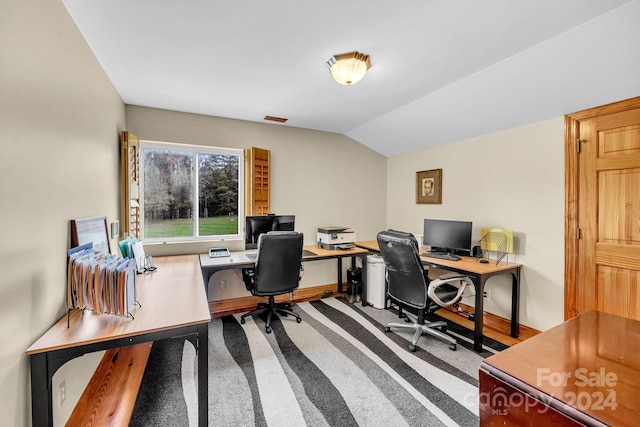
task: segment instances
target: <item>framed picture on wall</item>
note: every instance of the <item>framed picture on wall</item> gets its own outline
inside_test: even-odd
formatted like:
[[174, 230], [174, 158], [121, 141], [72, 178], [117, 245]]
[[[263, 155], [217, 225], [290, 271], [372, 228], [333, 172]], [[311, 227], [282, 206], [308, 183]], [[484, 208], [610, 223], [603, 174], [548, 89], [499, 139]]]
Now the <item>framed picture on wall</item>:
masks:
[[416, 172], [416, 204], [442, 204], [442, 169], [434, 169], [432, 170], [428, 170]]

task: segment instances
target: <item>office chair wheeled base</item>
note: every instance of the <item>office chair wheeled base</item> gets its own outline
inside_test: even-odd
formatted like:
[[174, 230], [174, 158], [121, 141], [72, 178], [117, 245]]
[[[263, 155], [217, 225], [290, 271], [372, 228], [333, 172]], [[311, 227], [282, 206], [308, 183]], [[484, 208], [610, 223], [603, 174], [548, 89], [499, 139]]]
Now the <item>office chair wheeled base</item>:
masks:
[[389, 332], [391, 328], [410, 329], [415, 331], [411, 342], [408, 346], [409, 351], [414, 352], [417, 350], [417, 344], [420, 338], [424, 333], [441, 339], [449, 343], [449, 347], [452, 351], [456, 351], [457, 347], [457, 341], [444, 333], [447, 329], [447, 324], [445, 321], [427, 322], [423, 324], [418, 323], [418, 317], [410, 313], [405, 313], [404, 316], [405, 323], [399, 323], [393, 322], [388, 324], [384, 329], [385, 332]]
[[270, 325], [272, 317], [274, 313], [279, 313], [286, 317], [286, 316], [291, 315], [296, 318], [296, 323], [301, 323], [302, 319], [298, 314], [291, 310], [291, 303], [275, 303], [275, 296], [269, 296], [269, 303], [259, 303], [256, 309], [242, 315], [240, 323], [245, 324], [245, 317], [267, 313], [265, 332], [268, 334], [272, 332]]

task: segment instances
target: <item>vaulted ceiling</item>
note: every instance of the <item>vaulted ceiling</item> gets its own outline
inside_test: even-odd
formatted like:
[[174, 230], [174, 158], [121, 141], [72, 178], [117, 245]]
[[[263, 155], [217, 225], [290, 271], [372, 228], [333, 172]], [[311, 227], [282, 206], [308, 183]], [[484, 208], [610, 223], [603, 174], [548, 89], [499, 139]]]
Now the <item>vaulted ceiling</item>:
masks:
[[[549, 118], [640, 95], [640, 0], [455, 0], [405, 0], [393, 2], [378, 0], [325, 0], [321, 1], [275, 0], [211, 1], [203, 0], [61, 0], [126, 104], [261, 122], [266, 115], [288, 118], [282, 125], [342, 133], [388, 157]], [[325, 64], [331, 56], [356, 50], [370, 55], [372, 67], [362, 81], [352, 86], [341, 86], [333, 80]]]

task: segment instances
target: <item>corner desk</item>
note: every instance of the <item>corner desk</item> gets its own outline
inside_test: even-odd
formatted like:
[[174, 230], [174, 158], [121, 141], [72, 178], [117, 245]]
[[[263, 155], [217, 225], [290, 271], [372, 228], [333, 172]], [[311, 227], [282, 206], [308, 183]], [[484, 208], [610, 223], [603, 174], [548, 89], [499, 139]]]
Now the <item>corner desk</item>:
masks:
[[640, 339], [640, 321], [592, 310], [580, 315], [484, 360], [481, 364], [479, 372], [479, 385], [480, 403], [479, 414], [481, 426], [527, 425], [580, 426], [638, 426], [638, 409], [640, 405], [640, 356], [638, 352], [638, 343]]
[[95, 314], [88, 310], [73, 310], [68, 318], [66, 314], [32, 345], [25, 351], [30, 358], [31, 371], [32, 423], [35, 427], [53, 425], [52, 412], [52, 378], [56, 371], [68, 361], [87, 353], [121, 347], [168, 338], [183, 337], [191, 340], [197, 350], [198, 376], [198, 422], [200, 426], [208, 426], [208, 324], [211, 319], [208, 304], [202, 284], [202, 277], [196, 255], [154, 258], [157, 271], [136, 275], [136, 299], [141, 305], [130, 311], [134, 318], [130, 318], [107, 314]]
[[[352, 258], [359, 257], [362, 262], [362, 283], [363, 295], [362, 299], [363, 305], [365, 305], [366, 285], [366, 266], [368, 250], [357, 247], [349, 249], [336, 249], [332, 250], [320, 248], [316, 246], [303, 246], [303, 262], [337, 259], [337, 293], [343, 293], [343, 266], [342, 262], [343, 258]], [[247, 268], [253, 266], [257, 250], [253, 250], [237, 251], [231, 252], [229, 257], [211, 257], [207, 254], [200, 254], [200, 264], [205, 288], [208, 296], [208, 284], [211, 277], [216, 272], [227, 269]]]
[[[458, 261], [445, 260], [427, 257], [421, 254], [421, 259], [424, 265], [459, 273], [466, 275], [471, 279], [474, 285], [475, 293], [474, 336], [474, 349], [477, 353], [482, 351], [483, 339], [483, 297], [485, 285], [488, 279], [494, 276], [504, 274], [511, 274], [512, 280], [511, 329], [510, 333], [512, 337], [519, 337], [519, 301], [520, 273], [522, 265], [517, 263], [501, 262], [497, 264], [493, 260], [489, 263], [483, 264], [473, 257], [464, 256]], [[379, 252], [379, 247], [377, 241], [356, 242], [356, 246], [375, 252]]]

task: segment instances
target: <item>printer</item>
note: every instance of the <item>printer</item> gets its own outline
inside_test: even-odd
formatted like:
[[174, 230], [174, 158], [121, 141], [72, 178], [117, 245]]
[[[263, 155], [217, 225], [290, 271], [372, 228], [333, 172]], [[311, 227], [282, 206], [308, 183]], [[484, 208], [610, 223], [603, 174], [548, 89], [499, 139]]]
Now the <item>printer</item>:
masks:
[[318, 227], [317, 236], [317, 241], [320, 247], [324, 249], [349, 249], [355, 247], [356, 237], [356, 233], [347, 227], [328, 226], [330, 227]]

